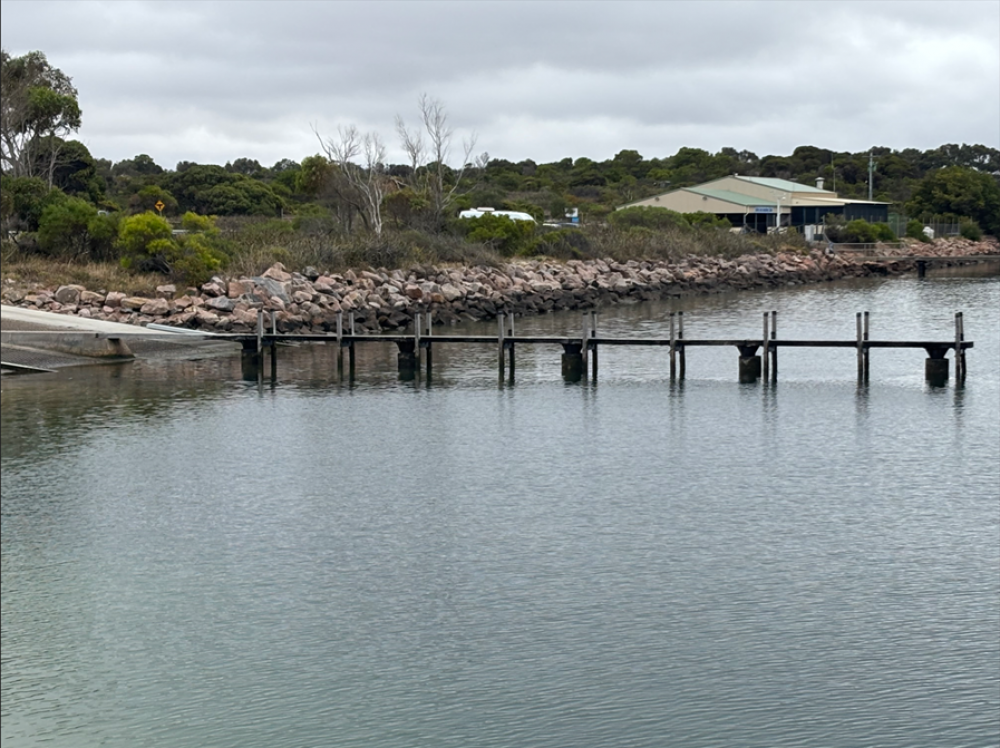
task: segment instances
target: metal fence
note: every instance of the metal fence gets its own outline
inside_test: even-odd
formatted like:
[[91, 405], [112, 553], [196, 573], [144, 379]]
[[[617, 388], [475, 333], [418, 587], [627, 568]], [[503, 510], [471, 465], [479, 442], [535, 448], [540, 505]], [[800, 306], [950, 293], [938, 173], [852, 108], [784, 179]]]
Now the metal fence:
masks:
[[[954, 223], [945, 221], [936, 216], [916, 217], [922, 224], [926, 233], [930, 232], [930, 237], [937, 238], [959, 236], [961, 227], [960, 223]], [[914, 217], [898, 214], [889, 214], [887, 223], [897, 236], [905, 236], [908, 222]]]

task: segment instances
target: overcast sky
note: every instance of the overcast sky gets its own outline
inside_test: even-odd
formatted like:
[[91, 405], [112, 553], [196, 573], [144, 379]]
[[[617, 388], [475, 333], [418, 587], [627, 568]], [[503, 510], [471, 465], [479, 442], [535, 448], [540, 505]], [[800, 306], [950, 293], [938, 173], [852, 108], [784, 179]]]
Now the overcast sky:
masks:
[[421, 93], [443, 102], [455, 131], [451, 162], [461, 160], [461, 140], [476, 136], [475, 152], [516, 161], [530, 158], [540, 163], [584, 156], [600, 161], [632, 148], [648, 158], [669, 156], [685, 145], [716, 152], [724, 146], [786, 156], [801, 144], [859, 153], [872, 146], [929, 149], [949, 142], [1000, 146], [1000, 0], [859, 2], [722, 0], [525, 2], [473, 0], [459, 2], [366, 0], [322, 1], [88, 1], [2, 0], [1, 45], [14, 56], [38, 49], [75, 81], [84, 116], [79, 136], [95, 157], [118, 161], [144, 153], [171, 170], [180, 160], [221, 164], [244, 156], [268, 166], [285, 157], [298, 161], [321, 150], [314, 131], [333, 138], [345, 124], [382, 134], [391, 162], [405, 162], [394, 127], [395, 115], [416, 126]]

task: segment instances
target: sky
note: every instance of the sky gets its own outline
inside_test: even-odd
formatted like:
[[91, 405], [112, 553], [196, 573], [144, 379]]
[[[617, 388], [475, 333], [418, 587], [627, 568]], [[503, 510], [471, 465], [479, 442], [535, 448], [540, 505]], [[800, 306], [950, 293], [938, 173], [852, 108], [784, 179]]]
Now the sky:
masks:
[[119, 161], [144, 153], [169, 170], [181, 161], [222, 164], [245, 156], [268, 166], [287, 158], [297, 161], [321, 151], [320, 139], [337, 141], [347, 126], [382, 137], [390, 163], [407, 163], [396, 129], [397, 116], [412, 130], [419, 124], [421, 95], [440, 103], [453, 134], [448, 162], [461, 163], [468, 144], [472, 155], [542, 163], [583, 156], [600, 162], [627, 148], [660, 159], [689, 146], [714, 153], [727, 146], [764, 155], [789, 155], [800, 144], [859, 153], [873, 147], [932, 149], [950, 142], [1000, 147], [1000, 0], [794, 0], [549, 1], [325, 0], [155, 0], [1, 0], [0, 42], [13, 57], [36, 50], [74, 80], [84, 118], [78, 136], [95, 157]]

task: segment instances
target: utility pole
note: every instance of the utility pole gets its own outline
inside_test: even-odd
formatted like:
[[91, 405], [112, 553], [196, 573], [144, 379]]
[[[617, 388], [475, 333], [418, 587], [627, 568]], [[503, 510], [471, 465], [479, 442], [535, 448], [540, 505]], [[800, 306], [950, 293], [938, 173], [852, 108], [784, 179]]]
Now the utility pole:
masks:
[[873, 174], [876, 164], [873, 159], [873, 151], [870, 150], [869, 156], [868, 175], [868, 200], [873, 201]]

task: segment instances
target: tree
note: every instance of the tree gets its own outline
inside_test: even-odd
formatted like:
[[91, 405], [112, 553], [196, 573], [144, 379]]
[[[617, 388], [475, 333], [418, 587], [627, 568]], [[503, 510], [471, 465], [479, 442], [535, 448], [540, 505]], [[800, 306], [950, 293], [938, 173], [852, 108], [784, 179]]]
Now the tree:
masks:
[[112, 168], [112, 175], [117, 176], [140, 177], [153, 176], [157, 176], [163, 173], [164, 169], [155, 163], [153, 159], [146, 154], [139, 154], [132, 159], [128, 159], [115, 163]]
[[89, 254], [91, 239], [89, 231], [90, 224], [98, 215], [97, 209], [87, 201], [76, 197], [70, 197], [57, 203], [51, 204], [42, 212], [39, 222], [38, 245], [46, 253], [54, 256], [74, 258], [83, 258]]
[[[463, 154], [461, 166], [454, 170], [448, 166], [454, 132], [448, 122], [448, 115], [442, 103], [423, 94], [418, 101], [422, 128], [410, 131], [400, 116], [396, 116], [396, 129], [408, 158], [412, 176], [407, 184], [414, 192], [426, 194], [431, 208], [434, 231], [440, 231], [444, 224], [446, 214], [453, 203], [467, 169], [471, 164], [470, 159], [476, 140], [475, 134], [463, 143]], [[476, 162], [475, 166], [482, 170], [488, 162], [488, 154], [483, 154]]]
[[178, 201], [166, 190], [158, 185], [152, 184], [144, 187], [131, 196], [128, 201], [128, 209], [130, 213], [135, 214], [153, 211], [159, 203], [163, 208], [157, 211], [161, 214], [174, 215], [178, 209]]
[[183, 170], [167, 175], [161, 180], [162, 186], [176, 198], [180, 210], [191, 210], [201, 214], [225, 216], [236, 215], [259, 215], [278, 216], [284, 204], [267, 185], [241, 174], [232, 173], [217, 165], [191, 165]]
[[225, 169], [230, 172], [241, 174], [254, 178], [261, 178], [264, 173], [264, 169], [257, 160], [244, 157], [236, 159], [232, 162], [226, 164]]
[[84, 144], [77, 140], [63, 141], [57, 139], [62, 150], [52, 173], [53, 186], [57, 187], [67, 194], [85, 197], [96, 204], [103, 199], [106, 191], [106, 181], [99, 175], [96, 162]]
[[925, 178], [915, 190], [909, 209], [912, 215], [949, 214], [972, 219], [989, 234], [1000, 237], [1000, 188], [995, 177], [971, 168], [959, 166], [949, 166], [937, 170]]
[[58, 69], [50, 65], [43, 53], [35, 51], [16, 58], [11, 56], [4, 50], [0, 50], [0, 162], [4, 173], [16, 177], [43, 177], [52, 187], [54, 174], [65, 137], [80, 128], [81, 118], [76, 89], [72, 86], [71, 79]]
[[[361, 134], [354, 125], [339, 129], [339, 140], [324, 139], [316, 133], [328, 160], [337, 167], [350, 186], [357, 194], [362, 217], [367, 227], [380, 236], [383, 228], [382, 204], [388, 184], [385, 172], [385, 147], [378, 133]], [[360, 165], [353, 162], [359, 155], [362, 161]]]
[[37, 177], [11, 177], [4, 174], [1, 180], [0, 195], [2, 199], [2, 226], [5, 237], [9, 232], [26, 231], [37, 231], [41, 214], [50, 203], [65, 196], [59, 190], [49, 188], [45, 181]]

